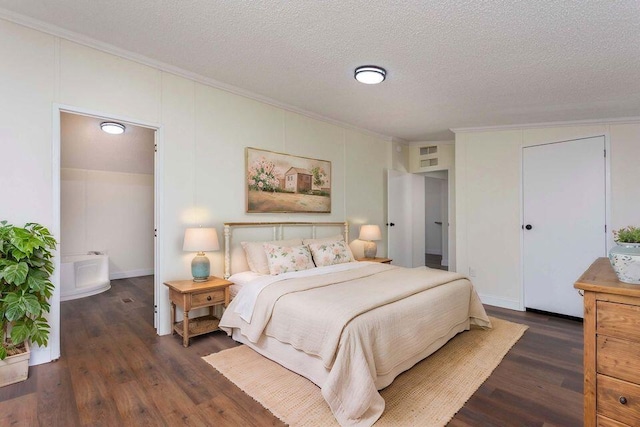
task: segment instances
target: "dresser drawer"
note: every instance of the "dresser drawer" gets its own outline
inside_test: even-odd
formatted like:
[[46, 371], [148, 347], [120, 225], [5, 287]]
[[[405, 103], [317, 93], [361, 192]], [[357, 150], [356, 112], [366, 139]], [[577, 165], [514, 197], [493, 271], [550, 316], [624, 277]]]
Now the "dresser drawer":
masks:
[[631, 425], [637, 425], [640, 418], [640, 386], [624, 381], [598, 374], [597, 377], [597, 413], [609, 418]]
[[621, 423], [619, 422], [600, 415], [598, 415], [597, 418], [597, 427], [629, 427], [628, 424]]
[[640, 342], [640, 307], [632, 305], [602, 301], [597, 301], [597, 333]]
[[191, 299], [191, 307], [194, 308], [205, 306], [209, 306], [215, 304], [223, 303], [225, 300], [224, 290], [214, 290], [216, 291], [211, 291], [192, 294]]
[[603, 374], [634, 383], [640, 384], [640, 343], [606, 336], [597, 336], [597, 372]]

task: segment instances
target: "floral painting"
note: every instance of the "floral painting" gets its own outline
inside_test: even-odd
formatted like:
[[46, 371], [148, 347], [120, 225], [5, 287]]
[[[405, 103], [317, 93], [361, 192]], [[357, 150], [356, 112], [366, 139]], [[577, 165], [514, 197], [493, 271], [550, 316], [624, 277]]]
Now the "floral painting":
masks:
[[331, 213], [331, 162], [323, 160], [295, 156], [252, 148], [246, 148], [246, 212], [251, 213]]

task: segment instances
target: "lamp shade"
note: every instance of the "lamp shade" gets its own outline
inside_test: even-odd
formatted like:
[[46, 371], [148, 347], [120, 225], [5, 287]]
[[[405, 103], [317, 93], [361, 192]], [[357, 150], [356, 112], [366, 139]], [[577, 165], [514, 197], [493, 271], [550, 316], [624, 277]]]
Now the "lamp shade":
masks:
[[359, 238], [361, 240], [372, 241], [376, 241], [381, 240], [381, 231], [379, 225], [362, 225], [360, 229], [360, 233]]
[[183, 251], [194, 252], [216, 251], [220, 249], [216, 228], [186, 228], [185, 233], [183, 247]]

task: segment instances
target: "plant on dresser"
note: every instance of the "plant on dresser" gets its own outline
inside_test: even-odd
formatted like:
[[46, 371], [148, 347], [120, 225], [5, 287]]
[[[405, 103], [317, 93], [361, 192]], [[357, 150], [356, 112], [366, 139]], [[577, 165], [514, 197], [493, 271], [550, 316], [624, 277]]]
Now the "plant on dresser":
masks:
[[4, 221], [0, 221], [0, 335], [2, 339], [0, 346], [0, 386], [26, 380], [28, 372], [29, 349], [28, 342], [34, 342], [41, 346], [47, 346], [50, 327], [44, 314], [50, 311], [49, 299], [52, 295], [54, 287], [50, 280], [54, 268], [52, 251], [56, 248], [56, 241], [47, 228], [35, 223], [28, 223], [23, 228], [14, 226]]
[[620, 281], [633, 284], [640, 284], [640, 227], [630, 226], [614, 231], [614, 239], [617, 245], [612, 248], [609, 254], [610, 262]]

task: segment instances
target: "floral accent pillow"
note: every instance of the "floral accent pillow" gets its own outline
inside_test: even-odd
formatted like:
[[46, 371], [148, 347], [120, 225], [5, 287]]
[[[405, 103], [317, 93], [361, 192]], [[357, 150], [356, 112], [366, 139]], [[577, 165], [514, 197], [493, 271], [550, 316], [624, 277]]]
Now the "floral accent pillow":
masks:
[[266, 243], [263, 246], [265, 251], [269, 267], [269, 271], [271, 275], [276, 275], [284, 273], [309, 269], [315, 267], [308, 247], [303, 245], [297, 246], [282, 246]]
[[354, 261], [353, 255], [347, 243], [343, 241], [333, 241], [335, 242], [313, 243], [309, 245], [310, 250], [313, 256], [313, 260], [318, 267], [350, 262]]
[[257, 273], [266, 275], [270, 273], [267, 257], [265, 253], [264, 244], [271, 244], [281, 246], [297, 246], [303, 244], [301, 239], [296, 239], [255, 242], [240, 242], [246, 254], [246, 260], [250, 270]]

